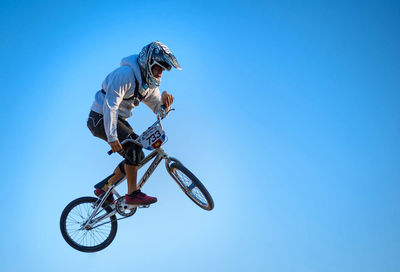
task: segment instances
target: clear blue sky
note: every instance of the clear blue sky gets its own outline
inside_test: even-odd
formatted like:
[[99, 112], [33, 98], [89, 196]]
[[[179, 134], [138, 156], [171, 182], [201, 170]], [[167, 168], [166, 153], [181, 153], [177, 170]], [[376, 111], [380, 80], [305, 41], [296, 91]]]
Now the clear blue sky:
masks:
[[[0, 247], [3, 271], [108, 271], [116, 269], [143, 271], [254, 271], [295, 272], [400, 271], [400, 158], [400, 75], [400, 5], [394, 1], [192, 1], [172, 1], [2, 1], [0, 5], [0, 69], [2, 168]], [[136, 53], [146, 44], [155, 39], [167, 44], [177, 57], [184, 70], [164, 73], [162, 88], [174, 94], [176, 111], [163, 123], [170, 141], [164, 146], [167, 152], [183, 161], [205, 184], [215, 199], [215, 209], [211, 212], [202, 211], [186, 197], [160, 166], [143, 191], [160, 199], [157, 204], [120, 223], [116, 239], [108, 248], [96, 254], [84, 254], [69, 247], [61, 237], [58, 224], [62, 209], [74, 198], [92, 194], [92, 186], [111, 172], [121, 158], [106, 155], [107, 145], [90, 134], [86, 127], [86, 120], [94, 95], [107, 73], [119, 66], [120, 58]], [[154, 116], [145, 105], [139, 105], [130, 121], [138, 134], [154, 121]]]

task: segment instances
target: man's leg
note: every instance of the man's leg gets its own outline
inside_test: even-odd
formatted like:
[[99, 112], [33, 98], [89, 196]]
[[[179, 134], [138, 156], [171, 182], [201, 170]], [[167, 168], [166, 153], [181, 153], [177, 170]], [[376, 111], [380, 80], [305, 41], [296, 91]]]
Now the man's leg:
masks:
[[114, 175], [110, 178], [109, 177], [107, 184], [101, 188], [105, 191], [107, 191], [109, 187], [110, 186], [116, 182], [125, 175], [124, 174], [122, 171], [121, 171], [119, 166], [118, 165], [114, 171]]
[[[117, 167], [111, 175], [102, 181], [95, 185], [96, 190], [94, 191], [95, 195], [101, 198], [103, 197], [106, 191], [108, 191], [109, 187], [123, 177], [125, 172], [123, 164], [125, 163], [121, 162]], [[110, 204], [114, 203], [114, 197], [112, 191], [111, 193], [107, 198], [106, 203]]]
[[137, 185], [137, 174], [138, 166], [131, 165], [125, 164], [125, 170], [127, 178], [128, 192], [128, 194], [130, 194], [138, 190]]
[[[123, 151], [118, 153], [125, 158], [125, 164], [124, 168], [127, 178], [128, 190], [128, 194], [125, 195], [125, 200], [127, 204], [138, 205], [146, 205], [154, 203], [157, 201], [157, 198], [148, 196], [140, 191], [137, 185], [137, 174], [139, 162], [144, 158], [144, 154], [141, 148], [135, 144], [129, 143], [125, 145], [125, 146]], [[119, 118], [117, 127], [119, 140], [121, 141], [129, 137], [134, 139], [138, 137], [133, 131], [131, 127], [127, 121]]]
[[[125, 200], [127, 204], [138, 205], [148, 205], [157, 202], [157, 198], [148, 196], [139, 190], [137, 183], [137, 174], [138, 166], [132, 164], [136, 164], [134, 159], [131, 164], [126, 163], [125, 166], [125, 170], [127, 177], [128, 190], [128, 194], [125, 195]], [[135, 154], [135, 158], [137, 159], [139, 154]], [[143, 153], [141, 150], [139, 151]]]
[[[118, 181], [120, 179], [125, 175], [124, 168], [125, 163], [123, 162], [121, 162], [116, 168], [113, 173], [113, 174], [108, 177], [109, 178], [105, 180], [97, 185], [97, 186], [100, 185], [99, 187], [94, 186], [97, 188], [100, 188], [105, 191], [107, 191], [111, 185]], [[101, 185], [99, 184], [103, 183], [104, 181], [104, 185], [101, 187], [100, 187]]]

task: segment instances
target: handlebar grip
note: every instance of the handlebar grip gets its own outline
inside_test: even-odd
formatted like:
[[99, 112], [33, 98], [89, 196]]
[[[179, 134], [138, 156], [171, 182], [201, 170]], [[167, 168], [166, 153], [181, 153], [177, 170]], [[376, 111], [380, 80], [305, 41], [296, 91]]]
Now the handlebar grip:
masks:
[[110, 150], [106, 153], [109, 155], [110, 155], [114, 152], [111, 150]]

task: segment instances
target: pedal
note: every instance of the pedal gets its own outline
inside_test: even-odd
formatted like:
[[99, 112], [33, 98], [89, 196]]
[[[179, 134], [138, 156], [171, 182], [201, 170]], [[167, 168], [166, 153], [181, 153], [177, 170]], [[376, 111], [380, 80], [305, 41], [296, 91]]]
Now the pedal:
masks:
[[123, 207], [125, 208], [123, 209], [133, 209], [139, 207], [139, 205], [127, 204], [126, 203]]
[[149, 204], [145, 205], [136, 205], [130, 204], [126, 204], [122, 207], [125, 209], [129, 209], [140, 208], [149, 208], [150, 206]]

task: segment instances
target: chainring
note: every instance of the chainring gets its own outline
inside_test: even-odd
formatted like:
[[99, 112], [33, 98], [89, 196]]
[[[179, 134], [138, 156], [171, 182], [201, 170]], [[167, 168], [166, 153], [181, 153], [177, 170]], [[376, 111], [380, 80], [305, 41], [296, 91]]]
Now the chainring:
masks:
[[121, 216], [125, 217], [129, 217], [131, 216], [136, 212], [137, 208], [138, 207], [136, 207], [132, 209], [128, 209], [126, 204], [125, 201], [125, 197], [123, 196], [119, 198], [118, 197], [116, 204], [116, 210]]

